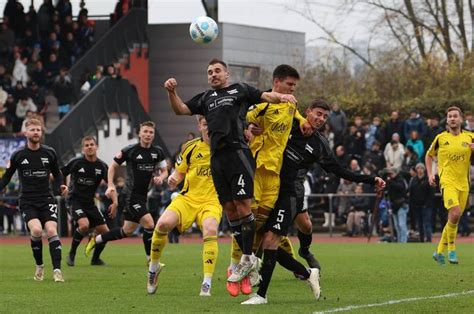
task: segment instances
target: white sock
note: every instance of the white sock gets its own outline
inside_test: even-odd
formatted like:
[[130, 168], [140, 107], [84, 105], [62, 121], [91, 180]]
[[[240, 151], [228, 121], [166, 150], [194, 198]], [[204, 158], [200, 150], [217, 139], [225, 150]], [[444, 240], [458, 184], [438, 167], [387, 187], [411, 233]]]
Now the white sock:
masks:
[[103, 242], [102, 240], [102, 236], [101, 235], [97, 235], [95, 239], [97, 245], [98, 244], [99, 244]]
[[62, 271], [59, 269], [53, 269], [53, 272], [59, 271], [60, 272]]
[[149, 271], [152, 272], [156, 273], [160, 268], [161, 266], [159, 262], [160, 261], [151, 261], [149, 267]]
[[209, 277], [205, 276], [203, 282], [203, 284], [206, 283], [210, 286], [212, 285], [212, 277]]

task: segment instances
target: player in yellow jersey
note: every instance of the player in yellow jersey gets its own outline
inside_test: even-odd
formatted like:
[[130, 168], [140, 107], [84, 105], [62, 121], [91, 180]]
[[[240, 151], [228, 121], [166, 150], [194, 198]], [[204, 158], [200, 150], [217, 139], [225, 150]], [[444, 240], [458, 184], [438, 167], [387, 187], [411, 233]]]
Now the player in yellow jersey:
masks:
[[448, 212], [448, 220], [443, 230], [442, 235], [436, 251], [433, 255], [434, 260], [441, 265], [445, 265], [445, 258], [444, 254], [448, 251], [448, 261], [452, 264], [458, 264], [458, 260], [456, 252], [455, 241], [457, 234], [458, 222], [466, 206], [468, 198], [470, 185], [469, 178], [470, 161], [472, 153], [474, 149], [474, 133], [468, 131], [462, 130], [463, 114], [460, 108], [452, 106], [447, 109], [447, 131], [443, 132], [436, 136], [427, 152], [425, 159], [429, 182], [432, 186], [436, 185], [435, 177], [432, 167], [434, 158], [437, 158], [440, 188], [443, 198], [444, 205]]
[[[250, 142], [250, 148], [256, 161], [256, 169], [254, 181], [254, 197], [251, 208], [256, 218], [256, 233], [253, 250], [257, 250], [260, 244], [263, 233], [260, 229], [264, 224], [273, 208], [278, 196], [280, 181], [279, 175], [282, 164], [282, 158], [294, 118], [298, 120], [302, 129], [309, 132], [311, 127], [297, 110], [296, 104], [286, 102], [282, 103], [262, 103], [258, 104], [246, 114], [250, 130], [257, 128], [261, 130], [261, 134], [252, 138]], [[291, 66], [283, 64], [276, 67], [273, 73], [272, 91], [280, 93], [293, 94], [300, 77], [298, 71]], [[238, 282], [227, 282], [227, 290], [233, 296], [237, 296], [240, 290], [244, 294], [249, 294], [251, 290], [249, 278], [245, 277], [240, 284], [240, 289]], [[234, 239], [232, 245], [231, 265], [228, 270], [228, 277], [240, 262], [241, 252]], [[291, 244], [287, 239], [286, 244], [291, 252]]]
[[157, 289], [158, 276], [161, 271], [160, 259], [167, 242], [169, 232], [175, 228], [182, 232], [190, 228], [193, 222], [197, 223], [203, 234], [203, 253], [202, 257], [204, 276], [200, 296], [210, 296], [211, 285], [218, 254], [217, 231], [222, 214], [222, 208], [219, 202], [212, 178], [210, 167], [210, 157], [211, 157], [207, 127], [207, 122], [203, 116], [198, 116], [198, 124], [202, 137], [190, 141], [185, 144], [176, 162], [175, 170], [168, 179], [169, 188], [174, 188], [184, 180], [184, 185], [178, 196], [172, 201], [158, 221], [155, 227], [152, 239], [151, 258], [147, 280], [147, 290], [149, 294], [154, 294]]

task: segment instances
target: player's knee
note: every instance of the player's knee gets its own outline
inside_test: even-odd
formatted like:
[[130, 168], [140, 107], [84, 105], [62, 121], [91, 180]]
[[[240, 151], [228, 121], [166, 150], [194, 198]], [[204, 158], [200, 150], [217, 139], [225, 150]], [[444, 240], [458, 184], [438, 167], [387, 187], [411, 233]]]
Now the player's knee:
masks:
[[57, 231], [56, 228], [48, 228], [46, 229], [47, 237], [49, 238], [53, 236], [56, 236], [57, 235]]
[[207, 219], [203, 224], [203, 236], [205, 237], [212, 236], [216, 236], [217, 234], [218, 225], [216, 220], [214, 219]]
[[39, 227], [34, 227], [30, 228], [30, 234], [35, 237], [39, 237], [38, 238], [42, 237], [42, 231], [41, 227], [37, 226]]
[[311, 221], [304, 221], [304, 222], [298, 225], [298, 227], [299, 231], [305, 234], [311, 234], [312, 232], [312, 225]]
[[165, 219], [159, 219], [157, 223], [156, 229], [161, 232], [170, 232], [174, 227], [170, 221]]
[[89, 223], [81, 223], [83, 224], [79, 224], [78, 228], [79, 230], [82, 234], [86, 234], [89, 230]]

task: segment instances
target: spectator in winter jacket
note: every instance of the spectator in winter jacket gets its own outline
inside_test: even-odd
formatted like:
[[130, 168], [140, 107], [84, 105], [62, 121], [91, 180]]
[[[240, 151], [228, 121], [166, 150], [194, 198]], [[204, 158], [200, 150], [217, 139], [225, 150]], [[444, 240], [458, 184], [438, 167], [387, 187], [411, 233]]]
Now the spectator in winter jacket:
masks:
[[[391, 114], [390, 120], [386, 123], [385, 136], [385, 140], [389, 142], [392, 137], [394, 133], [398, 133], [401, 137], [403, 134], [404, 128], [403, 130], [404, 121], [400, 119], [398, 111], [393, 111]], [[400, 138], [399, 142], [404, 143], [405, 139], [401, 138]]]
[[420, 238], [420, 242], [431, 242], [432, 238], [432, 224], [431, 226], [433, 212], [434, 190], [429, 184], [426, 174], [426, 169], [423, 163], [418, 163], [415, 169], [417, 174], [411, 180], [409, 186], [409, 203], [410, 211], [414, 212], [418, 225], [418, 229]]
[[416, 154], [418, 158], [418, 162], [420, 162], [425, 159], [424, 158], [424, 154], [425, 150], [424, 145], [422, 140], [420, 139], [419, 134], [417, 131], [413, 130], [410, 134], [410, 137], [406, 144], [406, 146], [412, 146], [414, 151]]
[[411, 139], [411, 135], [412, 131], [417, 131], [420, 138], [424, 135], [425, 131], [425, 123], [415, 109], [410, 112], [410, 116], [409, 119], [405, 120], [404, 127], [404, 133], [403, 133], [405, 140]]
[[331, 127], [334, 133], [335, 137], [335, 146], [342, 144], [344, 135], [347, 129], [347, 118], [345, 114], [337, 103], [333, 103], [332, 106], [330, 114], [327, 122]]
[[389, 168], [397, 168], [399, 171], [403, 162], [405, 150], [403, 145], [400, 141], [400, 137], [397, 133], [393, 133], [391, 142], [387, 144], [384, 150], [384, 155], [386, 162], [386, 166]]

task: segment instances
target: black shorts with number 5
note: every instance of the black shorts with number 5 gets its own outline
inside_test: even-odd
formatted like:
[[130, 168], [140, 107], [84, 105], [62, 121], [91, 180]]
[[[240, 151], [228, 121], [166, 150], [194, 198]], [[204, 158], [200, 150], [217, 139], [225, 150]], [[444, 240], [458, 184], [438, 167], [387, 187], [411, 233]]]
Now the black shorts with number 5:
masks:
[[19, 199], [19, 208], [24, 221], [27, 223], [33, 219], [39, 219], [39, 220], [43, 226], [48, 221], [52, 221], [57, 222], [58, 218], [58, 213], [56, 201], [53, 197], [46, 197], [45, 199], [39, 200]]
[[297, 210], [297, 200], [296, 196], [291, 193], [286, 193], [281, 190], [279, 196], [274, 208], [270, 214], [265, 226], [265, 231], [270, 231], [281, 236], [286, 236], [290, 227], [293, 223], [294, 219], [298, 213]]
[[228, 201], [237, 200], [249, 199], [253, 198], [254, 182], [254, 176], [256, 164], [251, 152], [250, 149], [245, 148], [243, 149], [224, 149], [216, 151], [211, 158], [211, 171], [214, 184], [219, 200], [221, 204]]

